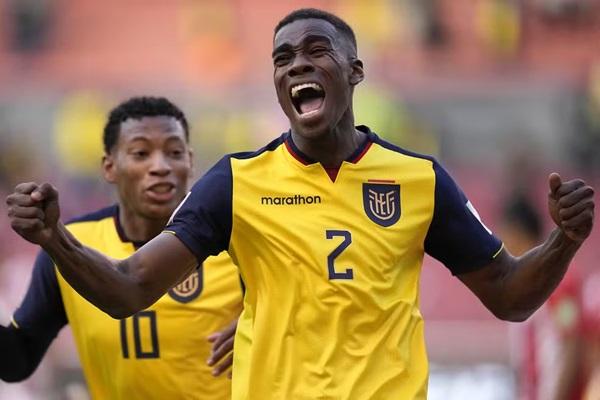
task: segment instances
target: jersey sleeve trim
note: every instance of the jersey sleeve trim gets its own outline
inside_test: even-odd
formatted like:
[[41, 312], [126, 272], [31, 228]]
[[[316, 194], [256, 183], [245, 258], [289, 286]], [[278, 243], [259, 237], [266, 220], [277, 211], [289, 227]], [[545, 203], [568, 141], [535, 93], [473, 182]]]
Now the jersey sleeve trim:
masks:
[[450, 270], [453, 275], [458, 275], [476, 270], [489, 264], [501, 252], [503, 245], [482, 222], [477, 212], [460, 188], [440, 164], [434, 160], [433, 165], [435, 177], [434, 211], [425, 242], [425, 251], [442, 263]]
[[19, 324], [15, 321], [14, 317], [12, 317], [10, 322], [15, 328], [20, 329], [20, 328]]
[[174, 236], [180, 240], [194, 255], [200, 265], [205, 259], [211, 255], [210, 251], [206, 250], [195, 238], [193, 233], [189, 232], [185, 226], [180, 226], [175, 230], [164, 230], [163, 233], [169, 234]]
[[505, 246], [504, 247], [504, 243], [501, 243], [501, 245], [497, 252], [492, 256], [492, 259], [494, 259], [501, 253]]
[[216, 255], [229, 247], [232, 225], [232, 208], [233, 184], [231, 166], [231, 156], [226, 156], [216, 164], [201, 178], [195, 183], [191, 191], [178, 207], [170, 222], [162, 232], [173, 234], [194, 254], [200, 263], [210, 255]]

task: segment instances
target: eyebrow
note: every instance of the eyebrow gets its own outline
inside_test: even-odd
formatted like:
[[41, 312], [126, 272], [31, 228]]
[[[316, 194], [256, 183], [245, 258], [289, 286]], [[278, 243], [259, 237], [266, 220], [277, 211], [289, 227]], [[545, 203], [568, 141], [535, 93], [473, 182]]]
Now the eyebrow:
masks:
[[[312, 34], [307, 36], [302, 40], [301, 44], [303, 45], [310, 44], [316, 42], [327, 42], [331, 46], [332, 44], [330, 38], [324, 35]], [[286, 42], [274, 49], [272, 53], [273, 58], [277, 53], [289, 51], [293, 49], [293, 46], [289, 43]]]
[[292, 46], [288, 43], [284, 43], [273, 50], [272, 55], [272, 57], [275, 57], [276, 54], [289, 51], [292, 50]]
[[150, 140], [142, 134], [136, 134], [135, 136], [131, 137], [127, 140], [127, 143], [132, 143], [141, 141], [144, 142], [149, 142]]
[[[135, 136], [131, 137], [128, 141], [128, 143], [133, 143], [141, 141], [147, 143], [152, 141], [145, 135], [143, 134], [135, 134]], [[173, 134], [171, 135], [165, 139], [165, 142], [179, 141], [183, 143], [187, 143], [185, 137], [180, 137], [179, 135]]]

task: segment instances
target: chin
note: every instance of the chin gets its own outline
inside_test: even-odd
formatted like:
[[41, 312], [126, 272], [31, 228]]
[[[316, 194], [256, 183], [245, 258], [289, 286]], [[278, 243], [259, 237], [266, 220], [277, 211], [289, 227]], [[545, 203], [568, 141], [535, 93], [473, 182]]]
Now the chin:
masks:
[[170, 204], [162, 204], [160, 205], [156, 204], [145, 206], [141, 213], [147, 218], [152, 219], [163, 219], [168, 220], [176, 207]]
[[317, 139], [324, 136], [330, 132], [331, 128], [329, 124], [322, 123], [324, 122], [319, 120], [319, 123], [309, 124], [297, 120], [291, 125], [294, 133], [308, 140], [313, 139]]

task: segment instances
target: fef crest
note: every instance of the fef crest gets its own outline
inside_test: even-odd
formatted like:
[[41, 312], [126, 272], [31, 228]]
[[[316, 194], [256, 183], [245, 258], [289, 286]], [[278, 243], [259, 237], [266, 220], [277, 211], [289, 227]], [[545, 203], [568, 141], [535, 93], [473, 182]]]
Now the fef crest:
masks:
[[381, 226], [388, 227], [396, 223], [399, 219], [401, 214], [400, 203], [400, 185], [396, 184], [370, 183], [363, 183], [363, 203], [365, 212], [371, 220]]
[[182, 282], [168, 291], [169, 296], [173, 299], [181, 303], [186, 303], [190, 302], [198, 297], [202, 291], [203, 287], [203, 266], [201, 265]]

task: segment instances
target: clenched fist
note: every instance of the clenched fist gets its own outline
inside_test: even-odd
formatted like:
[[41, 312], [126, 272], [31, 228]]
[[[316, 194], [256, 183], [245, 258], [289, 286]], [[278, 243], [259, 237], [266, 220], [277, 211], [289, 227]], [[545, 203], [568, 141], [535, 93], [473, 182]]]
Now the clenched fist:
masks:
[[12, 228], [22, 237], [31, 242], [42, 246], [50, 241], [53, 237], [56, 230], [60, 215], [58, 203], [58, 192], [52, 185], [45, 183], [41, 185], [31, 182], [17, 185], [14, 192], [6, 198], [6, 202], [8, 209], [8, 215], [10, 219]]
[[589, 236], [593, 226], [594, 216], [594, 190], [581, 179], [577, 179], [563, 182], [560, 176], [556, 173], [552, 173], [549, 177], [549, 183], [550, 191], [548, 197], [549, 212], [553, 220], [569, 239], [580, 244]]

